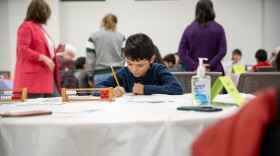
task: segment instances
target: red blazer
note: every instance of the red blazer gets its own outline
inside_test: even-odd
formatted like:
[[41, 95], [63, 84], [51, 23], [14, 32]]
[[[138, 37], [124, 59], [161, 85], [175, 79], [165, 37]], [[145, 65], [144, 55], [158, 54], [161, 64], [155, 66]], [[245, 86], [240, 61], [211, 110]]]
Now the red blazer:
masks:
[[42, 54], [48, 56], [46, 57], [51, 57], [49, 48], [48, 43], [44, 35], [43, 31], [38, 23], [35, 23], [31, 21], [27, 21], [22, 23], [19, 28], [17, 34], [17, 49], [15, 73], [14, 82], [14, 88], [22, 88], [26, 87], [28, 93], [37, 93], [52, 94], [54, 89], [53, 86], [53, 82], [55, 79], [59, 92], [60, 88], [58, 78], [58, 63], [56, 57], [53, 59], [55, 64], [55, 68], [54, 72], [49, 70], [48, 66], [42, 61], [38, 61], [39, 55]]

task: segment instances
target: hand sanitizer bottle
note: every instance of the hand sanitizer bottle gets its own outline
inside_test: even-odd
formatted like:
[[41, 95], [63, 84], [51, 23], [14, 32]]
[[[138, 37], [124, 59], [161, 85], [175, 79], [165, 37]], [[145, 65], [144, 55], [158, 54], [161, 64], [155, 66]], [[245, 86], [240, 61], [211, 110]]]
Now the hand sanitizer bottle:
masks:
[[197, 69], [197, 75], [192, 77], [191, 83], [192, 85], [192, 105], [195, 106], [207, 106], [211, 104], [211, 81], [210, 76], [205, 76], [205, 69], [203, 65], [203, 60], [209, 60], [206, 58], [198, 58], [199, 60], [199, 65]]

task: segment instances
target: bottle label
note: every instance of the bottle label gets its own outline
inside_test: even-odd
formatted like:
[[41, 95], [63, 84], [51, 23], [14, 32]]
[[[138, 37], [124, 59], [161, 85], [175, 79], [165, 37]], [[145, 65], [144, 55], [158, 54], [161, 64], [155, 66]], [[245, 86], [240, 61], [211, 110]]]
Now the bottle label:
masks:
[[193, 105], [207, 105], [211, 104], [210, 99], [211, 99], [210, 94], [211, 96], [210, 88], [211, 90], [211, 84], [210, 79], [199, 78], [195, 78], [194, 80], [193, 78], [192, 89], [192, 101]]

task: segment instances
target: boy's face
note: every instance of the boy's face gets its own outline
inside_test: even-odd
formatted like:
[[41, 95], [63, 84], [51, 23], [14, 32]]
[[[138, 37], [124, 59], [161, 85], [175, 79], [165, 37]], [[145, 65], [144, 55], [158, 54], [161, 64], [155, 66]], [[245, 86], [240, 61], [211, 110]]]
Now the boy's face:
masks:
[[150, 61], [146, 59], [137, 61], [133, 61], [127, 58], [126, 57], [127, 65], [129, 70], [134, 76], [135, 77], [141, 77], [145, 76], [147, 72], [150, 67], [150, 64], [154, 62], [155, 56], [153, 56]]
[[165, 66], [169, 68], [171, 68], [175, 65], [171, 62], [164, 61]]

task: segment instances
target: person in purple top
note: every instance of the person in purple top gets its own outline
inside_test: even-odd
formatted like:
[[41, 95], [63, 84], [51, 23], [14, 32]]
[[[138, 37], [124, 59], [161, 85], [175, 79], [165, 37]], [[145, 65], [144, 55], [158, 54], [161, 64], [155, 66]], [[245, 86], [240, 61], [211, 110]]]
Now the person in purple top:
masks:
[[215, 13], [213, 7], [213, 3], [209, 0], [198, 0], [196, 7], [195, 19], [185, 30], [183, 34], [179, 45], [178, 54], [180, 58], [187, 66], [187, 71], [195, 71], [199, 65], [198, 58], [208, 58], [204, 65], [206, 67], [207, 71], [211, 71], [222, 72], [224, 76], [224, 71], [222, 66], [221, 61], [226, 54], [227, 48], [225, 33], [223, 27], [218, 23], [214, 21], [215, 17]]

